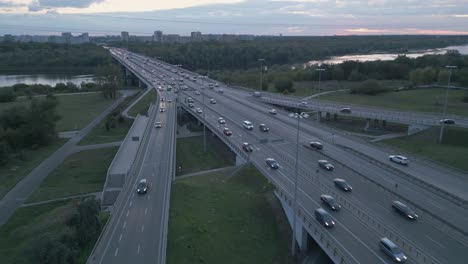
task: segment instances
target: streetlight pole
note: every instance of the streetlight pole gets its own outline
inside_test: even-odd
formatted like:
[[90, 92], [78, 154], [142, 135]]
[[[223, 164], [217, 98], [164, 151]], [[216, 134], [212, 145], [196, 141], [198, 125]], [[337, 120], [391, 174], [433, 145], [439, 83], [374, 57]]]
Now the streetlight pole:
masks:
[[317, 117], [317, 121], [321, 122], [320, 121], [321, 117], [320, 104], [319, 95], [320, 97], [320, 90], [321, 76], [321, 72], [326, 70], [322, 68], [317, 68], [316, 71], [318, 71], [319, 75], [318, 84], [318, 89], [317, 98], [318, 106]]
[[204, 139], [204, 151], [206, 154], [206, 120], [205, 103], [205, 92], [203, 88], [200, 90], [202, 90], [202, 94], [203, 108], [203, 118], [204, 122], [203, 127]]
[[260, 70], [261, 75], [260, 76], [260, 90], [263, 90], [263, 66], [265, 59], [258, 59], [258, 61], [259, 61], [261, 65]]
[[[450, 87], [451, 78], [453, 69], [457, 69], [457, 66], [453, 66], [449, 65], [444, 67], [448, 69], [449, 69], [449, 73], [448, 84], [446, 89], [445, 96], [443, 111], [443, 119], [446, 119], [446, 115], [448, 99], [448, 94]], [[440, 124], [440, 130], [439, 139], [439, 143], [442, 144], [444, 128], [445, 124], [443, 120]]]
[[296, 226], [297, 204], [297, 192], [298, 178], [299, 156], [299, 149], [300, 127], [300, 119], [303, 118], [303, 115], [313, 113], [311, 112], [300, 112], [302, 113], [297, 113], [297, 125], [296, 144], [295, 165], [294, 191], [293, 215], [293, 223], [291, 248], [291, 252], [292, 256], [295, 256], [296, 238]]

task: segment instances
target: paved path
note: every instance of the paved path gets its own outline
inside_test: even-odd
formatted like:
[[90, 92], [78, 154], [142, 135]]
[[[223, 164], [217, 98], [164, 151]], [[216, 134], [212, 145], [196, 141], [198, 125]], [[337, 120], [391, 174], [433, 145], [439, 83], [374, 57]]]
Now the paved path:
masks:
[[128, 111], [137, 103], [151, 90], [151, 88], [147, 88], [146, 90], [125, 109], [124, 110], [122, 113], [123, 116], [130, 119], [135, 119], [135, 117], [128, 114]]
[[22, 204], [50, 173], [60, 165], [66, 157], [73, 153], [74, 153], [76, 144], [83, 138], [124, 100], [124, 96], [119, 98], [87, 125], [86, 127], [81, 130], [54, 153], [46, 159], [35, 168], [25, 177], [12, 188], [3, 198], [0, 202], [0, 226], [6, 223], [18, 207]]
[[307, 100], [323, 95], [332, 93], [346, 91], [350, 89], [340, 89], [338, 90], [327, 91], [311, 95], [311, 96], [304, 97], [303, 100]]
[[39, 202], [23, 204], [20, 206], [23, 207], [38, 205], [53, 202], [60, 201], [77, 198], [90, 196], [94, 196], [97, 198], [101, 197], [102, 193], [103, 192], [96, 192], [94, 193], [90, 193], [78, 195], [65, 197], [56, 199], [48, 200]]
[[75, 148], [75, 152], [79, 152], [80, 151], [97, 149], [114, 147], [119, 146], [122, 144], [122, 141], [116, 141], [118, 142], [113, 142], [98, 144], [88, 145], [80, 146], [76, 146]]
[[186, 174], [179, 176], [176, 177], [176, 181], [177, 180], [183, 179], [195, 176], [203, 175], [211, 173], [228, 171], [235, 170], [237, 170], [238, 166], [228, 166], [230, 167], [226, 167], [214, 169], [202, 171], [197, 172], [193, 173]]

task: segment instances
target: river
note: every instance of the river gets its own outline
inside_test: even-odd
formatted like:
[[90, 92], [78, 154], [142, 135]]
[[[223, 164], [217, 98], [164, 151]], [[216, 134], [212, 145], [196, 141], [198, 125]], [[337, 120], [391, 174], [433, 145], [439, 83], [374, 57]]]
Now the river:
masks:
[[339, 64], [345, 61], [359, 61], [363, 62], [368, 61], [373, 61], [380, 60], [385, 61], [394, 60], [397, 56], [401, 55], [405, 55], [410, 58], [415, 58], [420, 57], [425, 55], [444, 54], [448, 50], [458, 50], [460, 54], [464, 55], [468, 55], [468, 45], [462, 46], [450, 46], [445, 48], [437, 49], [429, 49], [421, 51], [408, 52], [407, 54], [401, 53], [387, 53], [365, 54], [348, 55], [332, 57], [324, 60], [319, 60], [309, 61], [306, 65], [323, 64]]
[[94, 78], [94, 75], [65, 75], [43, 74], [39, 74], [37, 75], [0, 75], [0, 87], [11, 86], [15, 84], [21, 83], [30, 84], [41, 84], [54, 86], [58, 83], [64, 83], [71, 82], [79, 86], [83, 82], [92, 82]]

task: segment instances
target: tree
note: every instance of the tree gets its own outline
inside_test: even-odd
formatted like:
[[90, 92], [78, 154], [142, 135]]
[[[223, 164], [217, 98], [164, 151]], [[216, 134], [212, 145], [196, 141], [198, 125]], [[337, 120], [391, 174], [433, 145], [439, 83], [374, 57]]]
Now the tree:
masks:
[[440, 70], [437, 76], [437, 82], [440, 84], [444, 84], [444, 85], [448, 83], [449, 75], [450, 75], [449, 71], [445, 70]]
[[11, 102], [16, 101], [16, 93], [12, 90], [14, 89], [8, 88], [0, 88], [0, 102]]
[[463, 98], [463, 101], [466, 103], [468, 103], [468, 92], [466, 92]]
[[371, 95], [375, 95], [388, 91], [388, 89], [382, 86], [378, 81], [373, 79], [370, 79], [363, 82], [358, 86], [351, 88], [350, 93], [362, 94]]
[[[2, 165], [6, 164], [9, 159], [9, 155], [10, 151], [11, 151], [8, 143], [4, 140], [0, 140], [0, 165]], [[0, 137], [1, 139], [1, 134]]]
[[96, 71], [97, 79], [96, 77], [97, 82], [101, 89], [105, 98], [116, 98], [116, 91], [123, 86], [123, 82], [122, 73], [119, 66], [113, 64], [109, 64], [104, 66], [99, 67]]
[[83, 201], [78, 205], [77, 212], [70, 224], [76, 228], [76, 232], [78, 244], [82, 247], [88, 244], [91, 240], [96, 239], [100, 232], [101, 226], [98, 217], [100, 210], [100, 205], [98, 201], [94, 199], [88, 199]]
[[294, 89], [292, 80], [286, 77], [280, 77], [276, 79], [275, 79], [274, 83], [275, 89], [279, 92], [283, 93], [286, 91], [290, 92], [294, 92], [295, 91]]
[[54, 236], [48, 235], [44, 235], [34, 240], [29, 247], [26, 252], [27, 256], [31, 263], [48, 264], [71, 264], [75, 263], [76, 251], [70, 248], [68, 244], [62, 242], [61, 240]]

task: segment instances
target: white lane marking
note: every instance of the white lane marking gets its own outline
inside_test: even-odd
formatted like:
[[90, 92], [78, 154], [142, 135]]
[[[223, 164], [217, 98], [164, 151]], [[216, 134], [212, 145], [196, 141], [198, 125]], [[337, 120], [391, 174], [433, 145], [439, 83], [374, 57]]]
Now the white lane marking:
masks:
[[121, 241], [122, 237], [122, 232], [119, 237], [119, 241]]
[[147, 210], [149, 209], [145, 208], [145, 215], [147, 215]]
[[119, 248], [116, 248], [114, 255], [115, 256], [119, 255], [118, 254]]
[[140, 252], [140, 245], [138, 245], [137, 252], [138, 255]]
[[131, 207], [133, 202], [131, 200], [129, 206], [130, 207]]
[[444, 246], [429, 236], [427, 235], [425, 235], [426, 237], [437, 245], [442, 248], [446, 248]]
[[148, 201], [150, 199], [150, 195], [148, 195], [147, 198]]
[[142, 225], [141, 230], [142, 233], [144, 230], [144, 225]]
[[134, 197], [135, 193], [132, 193], [132, 199]]
[[125, 221], [123, 225], [123, 229], [127, 228], [126, 227], [127, 222]]
[[130, 216], [129, 215], [129, 210], [127, 210], [126, 217]]

